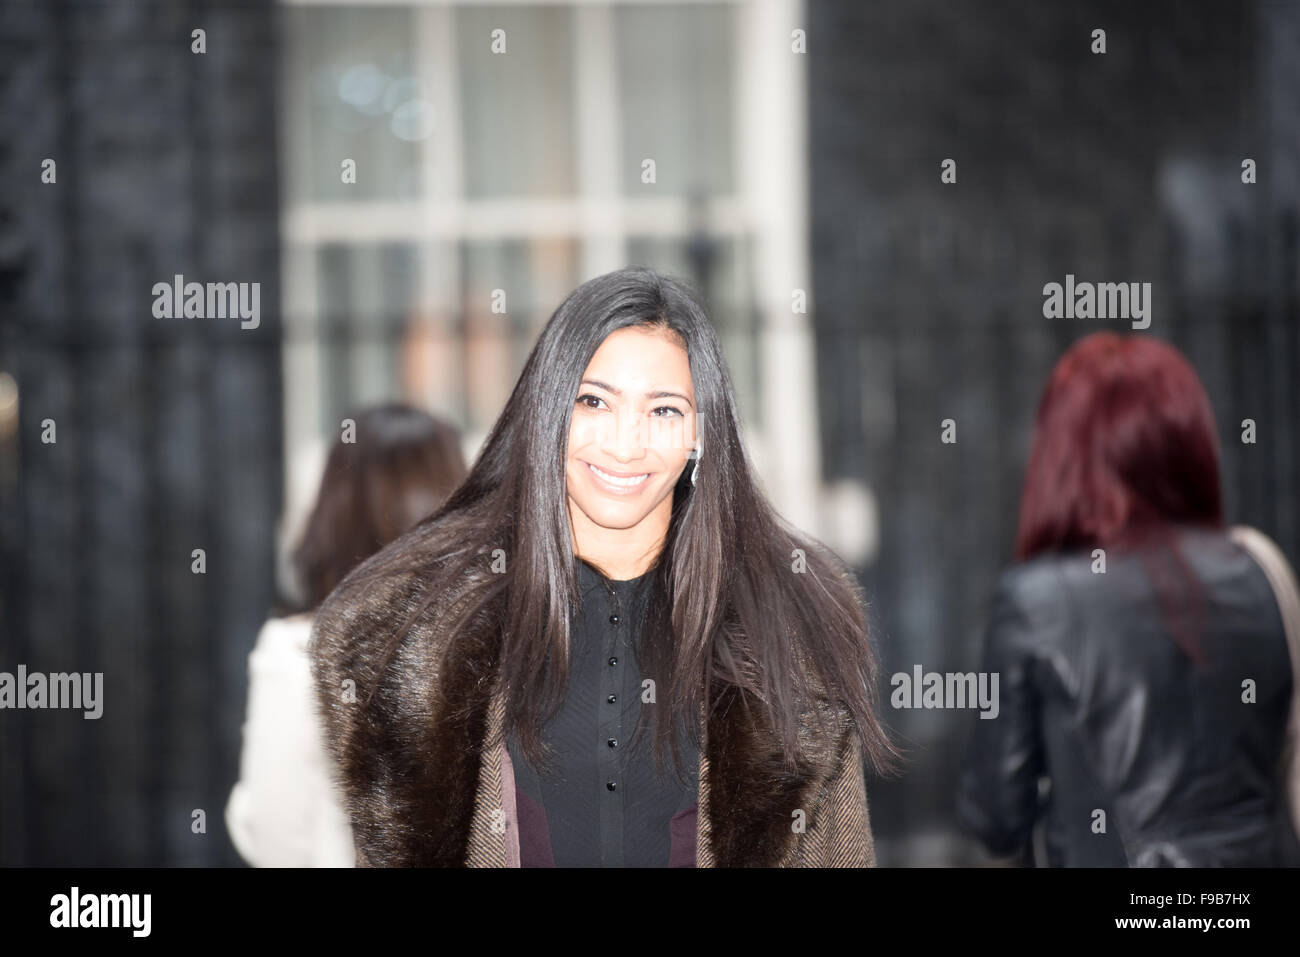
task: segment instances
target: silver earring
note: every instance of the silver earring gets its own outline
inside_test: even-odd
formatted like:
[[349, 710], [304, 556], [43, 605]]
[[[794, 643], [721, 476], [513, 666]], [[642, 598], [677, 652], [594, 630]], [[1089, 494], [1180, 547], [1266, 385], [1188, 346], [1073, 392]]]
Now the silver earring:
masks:
[[700, 457], [698, 449], [694, 455], [695, 463], [691, 477], [691, 483], [694, 488], [696, 484], [697, 475]]

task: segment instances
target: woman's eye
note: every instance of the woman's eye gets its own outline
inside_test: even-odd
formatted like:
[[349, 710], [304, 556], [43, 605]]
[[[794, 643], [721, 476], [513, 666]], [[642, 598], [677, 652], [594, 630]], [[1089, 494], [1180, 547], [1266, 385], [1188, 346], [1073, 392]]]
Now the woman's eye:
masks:
[[[578, 397], [576, 404], [596, 411], [605, 406], [605, 400], [592, 394], [583, 394]], [[684, 416], [683, 412], [675, 406], [660, 406], [651, 411], [651, 415], [658, 417]]]

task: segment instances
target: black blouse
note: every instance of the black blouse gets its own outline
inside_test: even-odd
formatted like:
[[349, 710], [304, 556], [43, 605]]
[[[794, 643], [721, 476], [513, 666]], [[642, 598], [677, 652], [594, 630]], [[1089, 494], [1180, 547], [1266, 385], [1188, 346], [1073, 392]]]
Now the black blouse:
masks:
[[542, 731], [553, 752], [553, 763], [541, 770], [531, 767], [512, 733], [506, 743], [515, 772], [522, 867], [695, 867], [699, 751], [688, 735], [679, 731], [681, 780], [670, 766], [659, 776], [652, 760], [650, 714], [637, 742], [630, 741], [642, 708], [664, 707], [664, 702], [642, 704], [643, 681], [655, 677], [641, 673], [637, 655], [651, 573], [629, 580], [609, 580], [580, 558], [576, 563], [582, 601], [572, 621], [569, 683], [563, 707]]

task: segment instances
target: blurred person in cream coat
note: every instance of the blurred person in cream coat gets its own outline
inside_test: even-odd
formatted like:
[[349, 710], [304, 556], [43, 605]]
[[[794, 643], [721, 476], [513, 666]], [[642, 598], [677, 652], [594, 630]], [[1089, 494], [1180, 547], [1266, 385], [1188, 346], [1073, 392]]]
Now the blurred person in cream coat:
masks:
[[394, 403], [355, 414], [330, 452], [317, 498], [292, 561], [305, 601], [295, 612], [271, 616], [263, 625], [249, 659], [249, 692], [238, 780], [225, 808], [226, 827], [237, 850], [250, 865], [261, 867], [351, 867], [356, 859], [351, 829], [335, 780], [335, 773], [324, 744], [314, 691], [308, 647], [316, 609], [351, 569], [435, 510], [460, 483], [467, 471], [455, 428], [416, 409]]

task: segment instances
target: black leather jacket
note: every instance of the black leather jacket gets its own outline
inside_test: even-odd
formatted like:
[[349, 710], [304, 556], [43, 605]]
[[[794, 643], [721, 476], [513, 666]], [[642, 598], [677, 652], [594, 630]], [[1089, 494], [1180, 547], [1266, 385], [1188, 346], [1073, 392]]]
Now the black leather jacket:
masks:
[[[1052, 866], [1274, 866], [1291, 862], [1296, 842], [1282, 798], [1281, 758], [1293, 683], [1281, 616], [1264, 572], [1223, 533], [1185, 530], [1178, 534], [1179, 548], [1199, 582], [1204, 601], [1204, 622], [1198, 633], [1207, 666], [1198, 669], [1173, 641], [1157, 594], [1139, 555], [1108, 553], [1105, 574], [1094, 573], [1091, 553], [1036, 558], [1006, 571], [997, 588], [987, 640], [985, 671], [999, 673], [999, 713], [995, 719], [977, 718], [956, 804], [960, 821], [997, 856], [1024, 850], [1037, 817], [1043, 813], [1047, 860]], [[1246, 681], [1254, 682], [1255, 702], [1244, 703]]]

